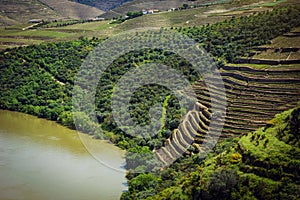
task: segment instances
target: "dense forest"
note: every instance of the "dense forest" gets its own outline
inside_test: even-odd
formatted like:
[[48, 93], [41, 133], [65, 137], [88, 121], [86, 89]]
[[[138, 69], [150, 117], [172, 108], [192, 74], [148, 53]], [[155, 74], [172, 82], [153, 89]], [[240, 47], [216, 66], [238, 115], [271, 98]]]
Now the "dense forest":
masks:
[[92, 49], [100, 42], [96, 39], [90, 40], [83, 39], [78, 41], [58, 43], [50, 43], [50, 44], [25, 47], [12, 49], [6, 52], [1, 53], [1, 102], [0, 104], [2, 109], [14, 110], [61, 122], [64, 125], [73, 127], [71, 98], [71, 93], [73, 86], [73, 80], [76, 72], [83, 60]]
[[[127, 71], [145, 63], [155, 62], [170, 66], [180, 71], [192, 84], [200, 78], [195, 74], [187, 61], [175, 54], [161, 49], [145, 49], [131, 52], [115, 60], [106, 70], [98, 84], [96, 96], [96, 102], [97, 118], [105, 134], [94, 132], [95, 138], [106, 138], [127, 151], [127, 163], [129, 186], [129, 191], [122, 195], [122, 199], [141, 199], [149, 197], [168, 199], [199, 199], [229, 199], [252, 198], [267, 199], [282, 198], [295, 199], [299, 198], [297, 191], [299, 175], [299, 145], [296, 141], [297, 136], [293, 133], [299, 133], [299, 109], [292, 110], [277, 117], [271, 127], [267, 128], [237, 139], [228, 139], [217, 146], [215, 152], [209, 155], [207, 160], [201, 160], [197, 155], [192, 157], [188, 156], [179, 159], [166, 170], [149, 173], [131, 174], [130, 170], [143, 171], [145, 166], [139, 166], [129, 161], [140, 158], [140, 163], [147, 162], [152, 155], [152, 150], [161, 147], [163, 143], [180, 124], [181, 114], [179, 103], [174, 94], [165, 87], [154, 85], [145, 86], [136, 91], [131, 99], [131, 115], [138, 124], [145, 125], [149, 123], [149, 108], [160, 101], [164, 108], [164, 113], [156, 113], [165, 123], [156, 137], [134, 138], [118, 128], [111, 114], [111, 97], [115, 84]], [[15, 48], [0, 53], [0, 108], [23, 112], [56, 121], [70, 128], [74, 128], [72, 108], [72, 94], [75, 76], [79, 68], [86, 57], [97, 45], [101, 45], [101, 41], [96, 38], [90, 39], [83, 38], [76, 41], [52, 43]], [[214, 24], [201, 27], [175, 28], [176, 30], [193, 38], [207, 51], [213, 55], [217, 65], [222, 66], [227, 62], [236, 62], [240, 56], [247, 55], [253, 47], [267, 43], [273, 38], [287, 32], [292, 28], [300, 25], [300, 8], [295, 6], [276, 9], [269, 11], [239, 18], [235, 18]], [[273, 144], [278, 145], [282, 151], [281, 157], [292, 158], [281, 163], [277, 157], [280, 153], [276, 152], [268, 157], [269, 161], [261, 161], [259, 156], [266, 156], [262, 147], [267, 148]], [[95, 124], [83, 113], [79, 113], [80, 119], [85, 121], [79, 129], [88, 132]], [[137, 158], [137, 153], [149, 153], [149, 157], [145, 156]], [[242, 148], [251, 148], [249, 153]], [[263, 168], [270, 169], [270, 175]], [[225, 191], [221, 195], [220, 190]], [[286, 127], [282, 129], [277, 127]], [[255, 155], [260, 153], [264, 155]]]

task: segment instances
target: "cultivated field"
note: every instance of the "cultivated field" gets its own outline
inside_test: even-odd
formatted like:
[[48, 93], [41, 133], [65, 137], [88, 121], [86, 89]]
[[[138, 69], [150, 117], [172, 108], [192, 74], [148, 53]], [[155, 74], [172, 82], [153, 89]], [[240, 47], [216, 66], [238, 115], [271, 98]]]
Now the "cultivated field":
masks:
[[[10, 14], [5, 13], [5, 17], [0, 15], [0, 19], [6, 20], [5, 23], [11, 22], [15, 26], [0, 26], [0, 50], [13, 47], [26, 45], [37, 44], [44, 42], [60, 41], [64, 41], [76, 39], [80, 37], [95, 37], [104, 38], [114, 34], [138, 28], [185, 27], [200, 26], [213, 23], [227, 19], [229, 19], [233, 16], [249, 15], [255, 12], [259, 12], [271, 9], [280, 3], [285, 3], [294, 2], [294, 0], [278, 1], [263, 1], [259, 3], [255, 0], [249, 0], [241, 5], [247, 3], [250, 5], [243, 6], [248, 9], [241, 9], [240, 1], [235, 1], [228, 3], [224, 3], [191, 9], [147, 15], [128, 20], [120, 24], [111, 24], [110, 20], [105, 21], [80, 23], [65, 26], [66, 23], [77, 23], [73, 20], [66, 20], [50, 23], [33, 30], [27, 29], [33, 25], [27, 23], [30, 18], [42, 18], [46, 16], [51, 20], [59, 18], [66, 18], [49, 8], [50, 4], [57, 10], [62, 9], [64, 4], [50, 0], [43, 0], [48, 6], [37, 1], [31, 0], [26, 0], [21, 2], [17, 1], [2, 1], [2, 5], [5, 5], [8, 10], [11, 9]], [[118, 9], [122, 9], [126, 6], [137, 4], [141, 9], [143, 1], [134, 1], [125, 4]], [[292, 38], [288, 39], [284, 38], [284, 46], [295, 43]], [[185, 3], [188, 1], [180, 0], [174, 0], [174, 5]], [[206, 2], [217, 2], [215, 1], [195, 1], [194, 4]], [[11, 5], [20, 4], [17, 10]], [[20, 16], [22, 16], [23, 23], [19, 24]], [[166, 4], [166, 1], [161, 1], [161, 5]], [[277, 38], [278, 42], [283, 39]], [[6, 16], [13, 16], [11, 19]], [[16, 13], [22, 13], [18, 16]], [[75, 6], [75, 10], [79, 8]], [[68, 10], [72, 13], [74, 11]], [[83, 9], [82, 11], [87, 11]]]
[[[299, 26], [290, 32], [278, 37], [274, 38], [268, 45], [264, 45], [255, 49], [251, 55], [247, 59], [248, 65], [252, 65], [255, 67], [260, 67], [259, 63], [268, 66], [273, 66], [280, 67], [283, 65], [291, 65], [296, 64], [298, 67], [300, 63], [300, 41]], [[274, 64], [274, 62], [280, 62], [280, 64]], [[242, 64], [245, 60], [243, 58]]]
[[216, 3], [218, 4], [226, 2], [231, 2], [231, 0], [198, 0], [194, 1], [182, 0], [156, 0], [152, 1], [138, 0], [134, 0], [124, 4], [119, 7], [116, 8], [111, 11], [104, 14], [103, 15], [104, 17], [109, 18], [117, 17], [121, 15], [125, 15], [128, 12], [137, 12], [143, 10], [149, 10], [154, 9], [158, 10], [162, 12], [167, 11], [171, 9], [179, 8], [183, 6], [183, 4], [186, 4], [190, 6], [198, 6], [203, 4]]

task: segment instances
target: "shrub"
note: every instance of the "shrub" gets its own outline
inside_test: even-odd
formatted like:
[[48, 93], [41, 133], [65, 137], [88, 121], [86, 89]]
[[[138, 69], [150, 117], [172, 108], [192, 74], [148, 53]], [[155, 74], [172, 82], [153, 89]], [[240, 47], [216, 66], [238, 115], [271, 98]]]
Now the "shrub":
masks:
[[242, 155], [238, 153], [234, 153], [230, 155], [230, 157], [229, 161], [234, 164], [236, 163], [240, 163], [238, 162], [242, 161]]

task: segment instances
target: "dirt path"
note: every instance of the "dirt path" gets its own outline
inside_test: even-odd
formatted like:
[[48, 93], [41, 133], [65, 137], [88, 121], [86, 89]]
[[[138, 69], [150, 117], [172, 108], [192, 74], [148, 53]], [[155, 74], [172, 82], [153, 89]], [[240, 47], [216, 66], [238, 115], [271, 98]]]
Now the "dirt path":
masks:
[[22, 31], [27, 30], [42, 23], [43, 22], [38, 22], [40, 23], [36, 23], [31, 25], [21, 29], [24, 30]]

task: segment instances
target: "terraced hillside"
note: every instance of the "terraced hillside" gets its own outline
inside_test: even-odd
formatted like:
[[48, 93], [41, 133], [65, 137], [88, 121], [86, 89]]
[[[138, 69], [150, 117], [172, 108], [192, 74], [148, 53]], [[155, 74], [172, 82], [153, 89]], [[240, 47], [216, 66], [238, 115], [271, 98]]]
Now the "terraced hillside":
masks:
[[[227, 109], [226, 122], [221, 137], [229, 137], [245, 133], [254, 130], [258, 127], [262, 126], [277, 113], [293, 106], [299, 99], [299, 65], [274, 67], [267, 69], [258, 69], [266, 66], [262, 65], [238, 64], [236, 65], [228, 64], [219, 68], [225, 84], [227, 96]], [[205, 49], [219, 58], [234, 57], [245, 54], [250, 41], [256, 44], [264, 44], [273, 37], [283, 34], [285, 30], [297, 26], [297, 21], [292, 20], [300, 16], [297, 9], [282, 9], [271, 12], [262, 13], [247, 17], [239, 18], [233, 18], [224, 22], [202, 27], [178, 28], [204, 45]], [[213, 115], [210, 106], [213, 101], [221, 108], [225, 103], [225, 96], [220, 95], [217, 85], [209, 92], [217, 94], [215, 99], [210, 99], [210, 95], [204, 82], [197, 81], [194, 86], [199, 102], [183, 122], [166, 143], [163, 152], [156, 152], [162, 161], [168, 162], [184, 151], [183, 146], [196, 136], [193, 152], [204, 151], [201, 146], [209, 129], [210, 119]], [[2, 57], [14, 62], [13, 56], [16, 51], [20, 57], [15, 65], [11, 63], [10, 67], [15, 70], [15, 66], [19, 66], [21, 70], [25, 61], [48, 67], [53, 70], [53, 77], [60, 77], [57, 83], [65, 82], [61, 77], [66, 77], [72, 84], [72, 77], [80, 65], [80, 60], [70, 74], [70, 64], [57, 65], [62, 57], [56, 57], [58, 63], [49, 62], [48, 58], [53, 57], [54, 53], [59, 51], [61, 47], [56, 47], [54, 52], [51, 47], [62, 44], [50, 44], [43, 46], [34, 46], [22, 49], [13, 49], [11, 54], [4, 53]], [[69, 37], [69, 31], [73, 28], [79, 32], [82, 26], [82, 34], [95, 34], [96, 29], [109, 28], [106, 22], [97, 22], [98, 27], [93, 27], [95, 23], [79, 25], [73, 25], [65, 28], [53, 29], [20, 31], [23, 37], [22, 41], [29, 37], [36, 36], [34, 43], [44, 34], [43, 40], [52, 39], [55, 30], [59, 37]], [[62, 110], [53, 110], [53, 105], [44, 103], [48, 113], [40, 112], [38, 107], [34, 112], [32, 107], [24, 107], [20, 102], [27, 102], [26, 98], [14, 101], [13, 106], [4, 94], [5, 109], [21, 110], [34, 113], [39, 116], [59, 121], [58, 116], [62, 114]], [[135, 62], [142, 62], [149, 59], [152, 61], [156, 58], [162, 60], [160, 56], [146, 56], [149, 52], [143, 52], [126, 57], [114, 66], [118, 71], [122, 65], [126, 66], [124, 60], [131, 62], [135, 55]], [[123, 135], [118, 137], [114, 135], [110, 137], [117, 143], [123, 144], [124, 148], [129, 148], [129, 139]], [[109, 113], [104, 116], [99, 116], [111, 132], [115, 131]], [[35, 56], [42, 59], [48, 50], [34, 51], [35, 47], [40, 50], [44, 48], [50, 49], [51, 55], [47, 55], [45, 60], [41, 59], [38, 64]], [[110, 104], [105, 101], [111, 97], [107, 93], [103, 101], [99, 101], [99, 109]], [[167, 135], [155, 140], [151, 147], [160, 146], [160, 139], [166, 140]], [[267, 21], [270, 27], [261, 28], [260, 24], [265, 24]], [[5, 35], [4, 40], [13, 36], [12, 32]], [[111, 91], [105, 78], [105, 89]], [[269, 33], [260, 41], [262, 32]], [[274, 19], [279, 28], [273, 30]], [[172, 59], [179, 64], [171, 55], [169, 60], [164, 61], [171, 63]], [[22, 50], [28, 51], [32, 58], [24, 54]], [[90, 43], [83, 38], [79, 43]], [[9, 92], [13, 99], [17, 99], [14, 93]], [[207, 81], [214, 85], [214, 78]], [[249, 23], [260, 27], [248, 27]], [[85, 51], [91, 51], [93, 47], [87, 47]], [[62, 43], [67, 45], [76, 46], [72, 43]], [[5, 61], [2, 66], [6, 66]], [[113, 81], [115, 76], [111, 76]], [[147, 140], [142, 145], [146, 145]], [[38, 102], [35, 106], [39, 107]], [[83, 59], [84, 55], [79, 57]], [[144, 119], [143, 115], [139, 116]]]
[[[185, 153], [191, 143], [193, 147], [192, 150], [197, 153], [206, 153], [206, 146], [203, 146], [204, 142], [209, 141], [210, 137], [206, 138], [207, 134], [216, 134], [215, 131], [221, 131], [220, 138], [234, 137], [254, 131], [261, 127], [265, 126], [275, 115], [296, 106], [300, 100], [300, 67], [298, 63], [300, 59], [299, 55], [294, 57], [292, 64], [286, 65], [245, 64], [229, 64], [218, 68], [223, 79], [226, 92], [226, 97], [222, 95], [222, 91], [214, 79], [203, 81], [198, 81], [192, 86], [197, 95], [198, 102], [193, 111], [190, 111], [180, 125], [178, 129], [174, 130], [171, 136], [165, 143], [165, 147], [159, 150], [155, 150], [156, 155], [164, 164], [174, 162], [181, 154]], [[300, 39], [297, 33], [298, 27], [289, 33], [279, 36], [270, 42], [274, 49], [278, 49], [279, 54], [284, 54], [283, 47], [286, 43], [282, 41], [282, 37], [292, 38], [295, 43], [290, 43], [289, 49], [297, 49]], [[226, 112], [224, 127], [215, 126], [210, 128], [210, 122], [213, 115], [211, 108], [212, 102], [219, 109], [226, 107]], [[206, 84], [213, 85], [213, 88], [210, 92]], [[266, 60], [263, 56], [262, 60]], [[274, 64], [279, 64], [275, 61]]]
[[[299, 190], [299, 141], [300, 109], [298, 105], [297, 107], [279, 114], [271, 120], [267, 127], [263, 127], [246, 135], [237, 138], [233, 140], [224, 141], [217, 145], [216, 152], [212, 153], [202, 162], [185, 161], [181, 166], [185, 171], [186, 167], [194, 169], [189, 172], [183, 172], [181, 177], [171, 186], [163, 183], [156, 188], [163, 188], [159, 193], [148, 199], [175, 199], [179, 196], [182, 199], [299, 199], [300, 195]], [[166, 182], [166, 175], [162, 173], [160, 177]]]
[[[211, 135], [216, 131], [222, 131], [221, 138], [233, 137], [253, 131], [265, 125], [277, 114], [287, 109], [295, 107], [300, 99], [300, 68], [274, 69], [256, 69], [248, 67], [241, 67], [225, 66], [220, 69], [226, 90], [226, 97], [218, 96], [221, 92], [218, 85], [214, 84], [214, 80], [199, 81], [194, 84], [193, 88], [197, 95], [198, 103], [195, 107], [194, 111], [189, 112], [185, 119], [178, 128], [173, 133], [171, 137], [167, 140], [164, 148], [156, 152], [158, 158], [162, 161], [166, 163], [176, 160], [177, 156], [182, 154], [188, 146], [194, 139], [193, 146], [196, 152], [206, 152], [201, 145], [206, 139], [205, 137], [209, 130]], [[211, 107], [212, 102], [218, 105], [221, 110], [225, 106], [227, 97], [227, 110], [224, 127], [215, 127], [212, 129], [209, 128], [210, 120], [212, 116]], [[212, 95], [219, 98], [210, 99], [210, 93], [205, 83], [210, 83], [216, 87], [211, 91]]]
[[253, 52], [250, 53], [248, 57], [244, 57], [240, 59], [240, 63], [247, 63], [270, 64], [274, 65], [279, 64], [299, 64], [300, 62], [299, 60], [300, 56], [300, 30], [299, 28], [295, 28], [288, 33], [282, 35], [282, 36], [275, 38], [277, 39], [272, 40], [270, 44], [261, 46], [256, 48], [254, 48]]

